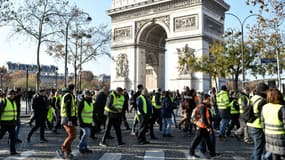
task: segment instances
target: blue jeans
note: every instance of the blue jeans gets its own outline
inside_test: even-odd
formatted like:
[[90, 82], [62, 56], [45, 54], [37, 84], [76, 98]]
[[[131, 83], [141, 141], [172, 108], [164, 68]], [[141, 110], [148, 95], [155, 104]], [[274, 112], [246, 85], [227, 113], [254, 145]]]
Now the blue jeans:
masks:
[[87, 149], [88, 141], [89, 135], [90, 137], [91, 129], [88, 127], [83, 127], [85, 128], [81, 128], [82, 132], [82, 134], [79, 144], [79, 149]]
[[254, 143], [253, 153], [252, 156], [252, 160], [261, 160], [262, 157], [265, 153], [265, 136], [262, 128], [260, 128], [248, 127], [249, 134], [252, 139]]
[[229, 122], [229, 119], [225, 118], [223, 118], [222, 120], [221, 118], [220, 131], [219, 136], [225, 136], [225, 131], [227, 126]]
[[170, 135], [171, 134], [171, 130], [172, 120], [171, 118], [162, 118], [162, 131], [163, 135]]

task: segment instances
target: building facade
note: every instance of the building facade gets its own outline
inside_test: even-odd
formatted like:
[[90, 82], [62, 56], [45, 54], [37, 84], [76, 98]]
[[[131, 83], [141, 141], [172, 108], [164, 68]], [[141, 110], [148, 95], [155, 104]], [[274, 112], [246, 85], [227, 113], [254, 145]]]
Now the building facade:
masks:
[[221, 40], [221, 36], [224, 31], [224, 14], [229, 9], [229, 5], [222, 0], [113, 0], [112, 9], [108, 10], [108, 14], [112, 19], [112, 55], [113, 59], [111, 68], [111, 89], [119, 86], [131, 89], [135, 89], [138, 84], [142, 84], [149, 89], [161, 88], [165, 90], [183, 89], [186, 85], [199, 91], [206, 91], [210, 89], [211, 78], [208, 74], [193, 72], [189, 69], [189, 66], [179, 66], [179, 59], [187, 56], [187, 51], [191, 50], [196, 56], [209, 55], [209, 44], [214, 40]]

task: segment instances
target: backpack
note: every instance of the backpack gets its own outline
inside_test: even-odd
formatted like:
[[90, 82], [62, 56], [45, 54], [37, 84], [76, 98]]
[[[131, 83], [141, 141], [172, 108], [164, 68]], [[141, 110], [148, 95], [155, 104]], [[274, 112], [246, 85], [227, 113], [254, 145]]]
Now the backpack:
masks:
[[256, 99], [253, 103], [252, 101], [248, 99], [249, 101], [250, 102], [246, 104], [249, 104], [241, 107], [243, 107], [243, 110], [242, 119], [246, 122], [252, 123], [257, 118], [254, 113], [254, 105], [262, 100], [261, 96], [260, 98]]

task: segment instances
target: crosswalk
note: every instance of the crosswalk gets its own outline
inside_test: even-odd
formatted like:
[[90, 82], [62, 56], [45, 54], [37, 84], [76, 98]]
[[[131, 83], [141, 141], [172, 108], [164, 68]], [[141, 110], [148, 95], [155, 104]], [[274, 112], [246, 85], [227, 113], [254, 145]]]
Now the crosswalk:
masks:
[[[124, 156], [132, 156], [131, 159], [150, 160], [164, 160], [173, 159], [173, 157], [178, 160], [189, 160], [193, 159], [189, 154], [189, 150], [176, 150], [176, 152], [180, 152], [179, 156], [175, 155], [171, 155], [173, 156], [168, 158], [165, 150], [161, 150], [157, 149], [159, 150], [147, 150], [145, 151], [143, 156], [140, 156], [133, 153], [115, 153], [109, 152], [103, 153], [95, 160], [119, 160], [128, 159], [131, 157], [127, 158]], [[18, 155], [14, 156], [9, 156], [4, 158], [0, 157], [0, 159], [7, 160], [27, 160], [32, 159], [36, 160], [37, 158], [37, 154], [35, 150], [29, 150], [31, 151], [26, 151], [22, 152]], [[72, 154], [73, 153], [75, 157], [75, 159], [94, 159], [94, 155], [99, 153], [88, 154], [84, 154], [84, 155], [80, 154], [78, 150], [73, 150]], [[237, 155], [235, 155], [230, 159], [237, 160], [244, 160], [247, 159]], [[200, 156], [199, 160], [207, 160], [208, 158], [207, 156], [203, 155], [201, 155], [198, 151], [198, 155]], [[58, 160], [63, 160], [59, 157], [55, 156], [53, 157], [47, 159]], [[0, 150], [0, 154], [6, 154], [10, 152], [7, 150]], [[221, 157], [219, 158], [214, 158], [216, 159], [220, 159]]]

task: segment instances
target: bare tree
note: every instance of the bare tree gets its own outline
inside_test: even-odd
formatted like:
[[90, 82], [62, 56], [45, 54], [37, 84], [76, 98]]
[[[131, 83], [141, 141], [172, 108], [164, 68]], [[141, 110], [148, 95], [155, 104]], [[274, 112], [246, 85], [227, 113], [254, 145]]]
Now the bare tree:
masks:
[[[72, 64], [74, 69], [74, 82], [76, 87], [77, 81], [78, 69], [80, 74], [82, 71], [82, 65], [93, 60], [95, 60], [99, 57], [97, 56], [106, 55], [110, 57], [110, 53], [109, 51], [110, 47], [111, 33], [109, 30], [107, 25], [99, 25], [95, 27], [90, 27], [90, 23], [91, 17], [89, 17], [89, 14], [79, 9], [75, 6], [72, 10], [66, 11], [66, 17], [63, 26], [66, 28], [62, 28], [63, 32], [64, 39], [59, 39], [59, 41], [50, 44], [47, 50], [47, 53], [57, 58], [65, 60], [65, 73], [67, 70], [67, 66], [66, 68], [67, 63]], [[80, 85], [81, 78], [79, 77], [79, 88], [81, 88]]]
[[43, 43], [49, 42], [53, 40], [55, 34], [59, 32], [56, 26], [59, 25], [59, 16], [62, 8], [69, 4], [67, 1], [61, 0], [25, 0], [23, 1], [17, 1], [17, 9], [8, 13], [7, 14], [8, 21], [11, 22], [17, 34], [21, 33], [26, 36], [30, 36], [34, 40], [36, 41], [37, 45], [36, 53], [37, 59], [37, 63], [36, 86], [37, 91], [40, 85], [40, 71], [41, 73], [40, 64], [40, 51]]

